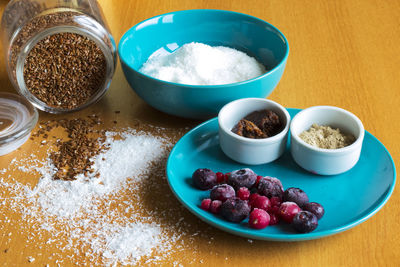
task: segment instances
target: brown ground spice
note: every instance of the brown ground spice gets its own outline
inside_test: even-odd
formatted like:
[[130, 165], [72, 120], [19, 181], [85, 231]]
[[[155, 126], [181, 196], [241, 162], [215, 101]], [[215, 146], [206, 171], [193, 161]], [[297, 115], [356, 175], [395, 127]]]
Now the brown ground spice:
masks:
[[277, 134], [283, 130], [283, 123], [280, 118], [276, 113], [271, 110], [264, 109], [266, 110], [261, 110], [252, 112], [242, 119], [236, 124], [232, 130], [232, 132], [245, 137], [255, 139], [259, 139], [271, 137]]
[[231, 131], [241, 136], [254, 139], [267, 138], [268, 136], [263, 132], [252, 122], [248, 120], [244, 119], [243, 119], [238, 122], [238, 124]]

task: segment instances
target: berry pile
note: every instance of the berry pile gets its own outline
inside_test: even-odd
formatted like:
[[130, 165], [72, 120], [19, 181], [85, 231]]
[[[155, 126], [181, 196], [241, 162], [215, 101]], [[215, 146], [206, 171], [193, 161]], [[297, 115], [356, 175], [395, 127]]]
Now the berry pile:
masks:
[[248, 168], [233, 171], [229, 173], [225, 174], [221, 172], [214, 173], [211, 169], [197, 169], [192, 176], [193, 184], [198, 188], [202, 190], [210, 190], [210, 197], [202, 200], [200, 207], [205, 210], [218, 215], [231, 222], [239, 223], [248, 218], [248, 223], [251, 228], [258, 229], [262, 229], [270, 225], [274, 225], [282, 221], [291, 224], [296, 231], [302, 233], [310, 232], [316, 229], [318, 225], [318, 221], [324, 214], [324, 209], [321, 204], [314, 202], [309, 202], [309, 198], [305, 192], [299, 188], [291, 187], [284, 190], [283, 186], [280, 180], [276, 178], [267, 176], [263, 177], [258, 175]]

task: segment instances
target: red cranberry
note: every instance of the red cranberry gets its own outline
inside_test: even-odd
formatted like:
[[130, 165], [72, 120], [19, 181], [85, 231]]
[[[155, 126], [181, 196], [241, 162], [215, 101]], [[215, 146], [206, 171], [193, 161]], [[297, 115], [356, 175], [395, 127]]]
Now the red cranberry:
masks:
[[275, 213], [269, 213], [270, 217], [270, 220], [269, 225], [274, 225], [278, 224], [279, 220], [279, 216]]
[[250, 192], [248, 188], [244, 187], [241, 187], [237, 192], [237, 196], [242, 200], [248, 200], [250, 196]]
[[259, 194], [255, 193], [254, 193], [250, 195], [249, 200], [249, 205], [252, 206], [253, 206], [254, 201], [260, 196]]
[[263, 176], [258, 175], [256, 179], [255, 187], [256, 186], [258, 186], [259, 182], [263, 177]]
[[253, 202], [251, 206], [254, 208], [262, 209], [266, 211], [268, 211], [271, 206], [270, 201], [266, 196], [258, 196]]
[[270, 215], [264, 210], [255, 208], [250, 214], [249, 219], [249, 224], [251, 228], [258, 229], [262, 229], [268, 226], [270, 222]]
[[283, 202], [280, 207], [279, 210], [279, 215], [281, 219], [288, 223], [291, 223], [293, 219], [293, 218], [297, 213], [301, 211], [300, 207], [294, 202]]
[[279, 197], [272, 197], [271, 199], [270, 197], [271, 206], [275, 206], [279, 207], [281, 205], [282, 201]]
[[211, 204], [209, 209], [211, 213], [218, 214], [220, 211], [222, 203], [222, 201], [218, 200], [213, 200], [211, 203]]
[[208, 211], [210, 209], [211, 199], [207, 198], [208, 199], [203, 199], [201, 203], [201, 209], [206, 210], [204, 211]]
[[271, 214], [275, 214], [279, 215], [279, 212], [280, 206], [271, 206], [269, 210], [267, 211]]
[[227, 172], [224, 176], [224, 181], [227, 182], [230, 174], [230, 171], [228, 174]]
[[217, 172], [216, 175], [217, 179], [217, 183], [221, 183], [224, 182], [225, 178], [225, 175], [221, 172]]

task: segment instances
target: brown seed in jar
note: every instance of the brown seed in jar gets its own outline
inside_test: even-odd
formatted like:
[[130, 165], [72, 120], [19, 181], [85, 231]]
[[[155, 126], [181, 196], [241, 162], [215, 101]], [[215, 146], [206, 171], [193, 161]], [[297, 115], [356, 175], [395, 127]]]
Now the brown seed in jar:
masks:
[[24, 77], [26, 85], [29, 91], [39, 99], [50, 106], [72, 109], [85, 103], [97, 92], [104, 82], [106, 71], [106, 61], [104, 55], [101, 50], [95, 42], [82, 35], [74, 33], [65, 32], [55, 34], [47, 37], [38, 42], [30, 51], [25, 61], [24, 70]]

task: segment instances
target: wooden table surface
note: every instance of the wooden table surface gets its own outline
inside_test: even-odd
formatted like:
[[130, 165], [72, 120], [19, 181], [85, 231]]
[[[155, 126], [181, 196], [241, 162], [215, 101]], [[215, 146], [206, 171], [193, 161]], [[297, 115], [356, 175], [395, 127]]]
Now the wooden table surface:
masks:
[[[232, 10], [249, 14], [267, 21], [279, 28], [289, 40], [290, 53], [286, 69], [281, 82], [268, 98], [281, 103], [284, 107], [304, 108], [316, 105], [335, 105], [351, 111], [361, 119], [366, 129], [381, 141], [392, 155], [396, 165], [400, 167], [400, 144], [399, 139], [400, 125], [398, 115], [400, 103], [400, 0], [341, 0], [331, 1], [231, 0], [201, 1], [167, 0], [134, 1], [130, 0], [101, 0], [100, 2], [115, 40], [119, 40], [124, 32], [137, 23], [152, 16], [176, 10], [203, 8]], [[400, 233], [399, 229], [400, 207], [400, 192], [397, 186], [387, 204], [374, 216], [358, 226], [339, 234], [316, 240], [290, 243], [257, 241], [251, 242], [245, 238], [237, 237], [210, 227], [186, 211], [181, 211], [195, 230], [185, 229], [188, 234], [184, 238], [190, 240], [184, 248], [163, 258], [164, 265], [171, 265], [175, 262], [184, 265], [225, 266], [400, 266]], [[104, 127], [109, 127], [115, 116], [114, 110], [121, 110], [117, 127], [134, 127], [134, 122], [139, 121], [144, 124], [165, 127], [168, 135], [178, 137], [200, 122], [168, 116], [151, 108], [129, 88], [119, 64], [110, 89], [103, 99], [95, 105], [71, 115], [51, 115], [40, 112], [40, 121], [72, 117], [82, 117], [96, 112], [106, 122]], [[28, 241], [22, 227], [26, 223], [15, 214], [7, 213], [7, 202], [0, 201], [0, 266], [42, 266], [99, 265], [102, 260], [92, 261], [83, 252], [72, 260], [68, 251], [60, 252], [51, 244], [46, 245], [46, 238], [35, 238], [33, 243]], [[40, 153], [33, 141], [29, 140], [19, 150], [0, 158], [0, 170], [6, 167], [21, 154]], [[14, 91], [5, 70], [5, 62], [2, 49], [0, 63], [0, 91]], [[0, 1], [1, 13], [8, 1]], [[14, 173], [5, 173], [0, 175], [5, 179]], [[176, 199], [170, 199], [171, 205], [179, 205]], [[27, 257], [32, 257], [36, 260], [30, 263]], [[197, 231], [206, 233], [196, 236]], [[26, 181], [30, 177], [20, 177]]]

